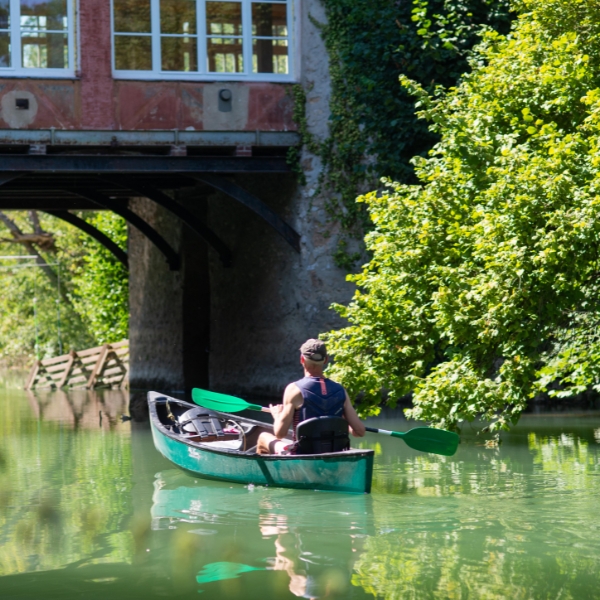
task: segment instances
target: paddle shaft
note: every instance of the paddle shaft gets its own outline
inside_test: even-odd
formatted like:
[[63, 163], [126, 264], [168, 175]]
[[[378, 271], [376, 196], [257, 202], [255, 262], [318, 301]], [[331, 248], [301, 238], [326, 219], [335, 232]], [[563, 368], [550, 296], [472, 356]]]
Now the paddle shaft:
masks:
[[398, 432], [381, 429], [368, 427], [365, 427], [366, 431], [374, 433], [378, 433], [380, 434], [387, 435], [400, 438], [404, 436], [405, 434], [401, 432]]
[[271, 413], [271, 409], [270, 408], [259, 405], [248, 403], [247, 402], [247, 406], [243, 407], [245, 409], [259, 411], [264, 412]]

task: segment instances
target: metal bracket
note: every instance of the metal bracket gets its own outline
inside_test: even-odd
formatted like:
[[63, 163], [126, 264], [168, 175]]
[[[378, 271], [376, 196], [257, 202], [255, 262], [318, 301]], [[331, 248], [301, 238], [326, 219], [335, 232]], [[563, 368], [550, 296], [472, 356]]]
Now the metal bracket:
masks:
[[171, 271], [178, 271], [180, 267], [180, 258], [178, 254], [159, 233], [140, 217], [117, 201], [91, 190], [87, 189], [76, 188], [67, 190], [72, 192], [112, 211], [121, 216], [148, 238], [161, 252], [164, 255]]
[[136, 182], [132, 184], [127, 180], [116, 177], [102, 177], [102, 181], [110, 181], [149, 199], [164, 207], [180, 219], [207, 243], [217, 252], [222, 263], [226, 267], [231, 266], [232, 254], [230, 250], [222, 240], [208, 227], [204, 223], [185, 208], [162, 191], [156, 188]]
[[71, 224], [92, 237], [106, 248], [128, 269], [128, 258], [127, 253], [123, 250], [112, 240], [105, 234], [84, 220], [69, 212], [64, 210], [44, 210], [44, 212]]
[[228, 195], [242, 204], [257, 214], [264, 220], [288, 242], [296, 252], [300, 253], [300, 235], [275, 212], [258, 198], [245, 190], [234, 182], [217, 175], [209, 174], [189, 174], [192, 178], [203, 182]]

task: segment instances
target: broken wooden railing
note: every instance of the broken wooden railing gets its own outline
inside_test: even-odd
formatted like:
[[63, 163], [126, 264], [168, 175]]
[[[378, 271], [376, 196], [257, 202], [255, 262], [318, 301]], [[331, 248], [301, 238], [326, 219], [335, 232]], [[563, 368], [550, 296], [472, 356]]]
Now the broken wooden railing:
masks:
[[36, 388], [59, 388], [66, 387], [91, 389], [99, 387], [115, 387], [124, 388], [128, 385], [129, 365], [129, 340], [124, 340], [118, 343], [108, 344], [80, 351], [72, 351], [65, 355], [53, 358], [36, 361], [30, 372], [25, 387], [26, 391]]

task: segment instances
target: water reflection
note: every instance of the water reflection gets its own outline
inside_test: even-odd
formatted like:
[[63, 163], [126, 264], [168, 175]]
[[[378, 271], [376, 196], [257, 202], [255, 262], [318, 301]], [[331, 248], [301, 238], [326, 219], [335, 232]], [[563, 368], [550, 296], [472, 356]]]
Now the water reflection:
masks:
[[[527, 420], [509, 436], [500, 448], [488, 449], [469, 438], [456, 456], [450, 459], [443, 457], [406, 456], [405, 460], [396, 460], [390, 448], [383, 446], [375, 477], [374, 510], [378, 534], [367, 539], [364, 552], [355, 568], [353, 583], [380, 598], [530, 598], [534, 597], [563, 598], [596, 597], [600, 564], [598, 532], [600, 528], [597, 500], [600, 490], [598, 445], [589, 440], [596, 422], [576, 425], [570, 433], [568, 421], [549, 420], [535, 422], [540, 432], [530, 432]], [[402, 494], [402, 511], [396, 508], [398, 489]]]
[[[0, 575], [50, 570], [84, 559], [124, 561], [129, 556], [131, 548], [130, 535], [119, 526], [125, 510], [130, 508], [131, 490], [131, 458], [128, 426], [119, 420], [128, 399], [123, 392], [42, 393], [38, 395], [19, 393], [19, 402], [15, 402], [13, 394], [5, 391], [0, 394], [0, 537]], [[102, 431], [111, 431], [115, 435], [101, 436]], [[105, 415], [100, 426], [100, 410]]]
[[[455, 457], [430, 456], [409, 450], [401, 441], [380, 436], [367, 437], [362, 443], [377, 450], [373, 494], [368, 496], [264, 488], [195, 479], [172, 466], [155, 451], [149, 431], [121, 421], [129, 399], [123, 392], [45, 392], [29, 395], [17, 389], [0, 387], [0, 598], [120, 598], [197, 597], [256, 600], [308, 598], [557, 598], [572, 599], [596, 597], [600, 582], [600, 516], [597, 507], [600, 490], [600, 415], [525, 418], [498, 448], [487, 448], [478, 437], [466, 435]], [[373, 424], [389, 429], [407, 430], [407, 422], [390, 420]]]
[[57, 421], [70, 426], [76, 430], [82, 428], [115, 430], [121, 421], [121, 417], [128, 412], [128, 406], [129, 398], [127, 393], [121, 390], [72, 390], [68, 391], [60, 390], [40, 390], [35, 392], [29, 391], [25, 392], [34, 417], [46, 421]]
[[243, 532], [244, 541], [220, 554], [217, 550], [214, 556], [229, 557], [229, 561], [211, 562], [202, 566], [195, 579], [210, 596], [231, 592], [232, 581], [252, 572], [251, 578], [259, 579], [261, 587], [282, 593], [282, 583], [293, 596], [303, 598], [350, 597], [363, 597], [362, 590], [352, 590], [351, 577], [354, 563], [359, 559], [365, 539], [374, 533], [373, 500], [369, 495], [346, 495], [236, 486], [214, 482], [192, 481], [184, 474], [175, 470], [166, 470], [156, 475], [151, 513], [153, 530], [177, 529], [206, 539], [216, 551], [220, 546], [223, 533], [233, 526]]

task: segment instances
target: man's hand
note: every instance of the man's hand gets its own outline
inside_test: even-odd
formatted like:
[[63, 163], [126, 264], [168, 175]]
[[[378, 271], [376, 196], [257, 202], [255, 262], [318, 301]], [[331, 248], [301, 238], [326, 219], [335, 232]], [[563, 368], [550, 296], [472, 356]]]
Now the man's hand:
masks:
[[283, 409], [283, 405], [281, 404], [274, 405], [270, 404], [270, 409], [274, 419], [278, 417], [281, 413]]

